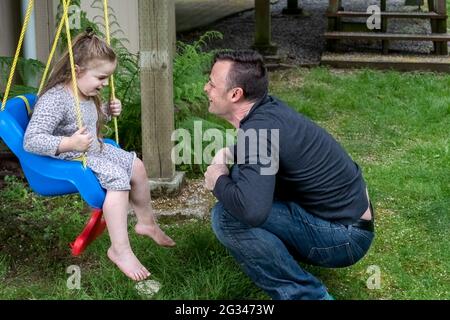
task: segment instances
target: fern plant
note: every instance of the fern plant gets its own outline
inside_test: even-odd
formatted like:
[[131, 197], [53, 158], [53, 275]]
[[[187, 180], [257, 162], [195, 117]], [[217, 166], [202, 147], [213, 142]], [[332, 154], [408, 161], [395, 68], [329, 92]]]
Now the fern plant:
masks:
[[[19, 95], [27, 93], [36, 93], [38, 88], [27, 84], [33, 79], [40, 79], [42, 75], [45, 66], [42, 62], [33, 59], [29, 59], [19, 58], [16, 69], [14, 81], [9, 94], [9, 97], [13, 97]], [[12, 65], [13, 59], [12, 57], [8, 57], [0, 56], [0, 87], [4, 90], [6, 85]], [[2, 100], [5, 92], [1, 92], [0, 96]]]
[[205, 52], [201, 49], [210, 41], [216, 39], [222, 39], [223, 35], [219, 32], [215, 31], [208, 31], [197, 40], [190, 44], [179, 41], [177, 43], [177, 49], [174, 61], [174, 101], [176, 106], [180, 108], [190, 106], [190, 108], [200, 105], [204, 105], [207, 101], [206, 97], [203, 91], [203, 87], [208, 78], [207, 74], [210, 68], [214, 51]]
[[[212, 117], [208, 119], [195, 116], [190, 116], [180, 121], [177, 127], [187, 130], [191, 139], [187, 141], [180, 139], [175, 142], [177, 149], [181, 149], [188, 153], [186, 157], [188, 159], [187, 163], [183, 163], [178, 166], [179, 170], [187, 172], [190, 177], [203, 176], [215, 153], [221, 148], [227, 146], [227, 144], [234, 143], [236, 131], [225, 121], [218, 122], [216, 117]], [[201, 145], [201, 150], [199, 154], [195, 147], [195, 144]], [[177, 156], [181, 157], [185, 156], [183, 151], [183, 154], [178, 154]], [[207, 135], [213, 129], [213, 135]], [[196, 141], [196, 139], [201, 139], [201, 141]], [[213, 154], [210, 153], [214, 150]], [[219, 137], [216, 137], [216, 133]]]

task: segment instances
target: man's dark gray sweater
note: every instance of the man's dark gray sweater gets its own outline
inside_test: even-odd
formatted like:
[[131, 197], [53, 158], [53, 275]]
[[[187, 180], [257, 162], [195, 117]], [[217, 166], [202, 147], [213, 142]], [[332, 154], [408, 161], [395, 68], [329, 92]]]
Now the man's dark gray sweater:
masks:
[[[220, 176], [213, 191], [214, 195], [235, 218], [252, 226], [259, 226], [265, 221], [270, 212], [274, 200], [295, 202], [310, 213], [327, 220], [338, 221], [344, 224], [350, 224], [358, 220], [368, 207], [365, 184], [359, 167], [333, 137], [322, 128], [273, 97], [266, 96], [253, 106], [249, 113], [240, 123], [241, 134], [238, 135], [238, 145], [245, 146], [245, 156], [238, 152], [241, 148], [234, 147], [235, 161], [245, 157], [245, 161], [238, 161], [239, 173], [238, 177]], [[242, 132], [257, 131], [259, 150], [253, 149], [249, 142], [245, 145]], [[278, 155], [278, 171], [273, 174], [266, 174], [269, 167], [274, 164], [274, 155]], [[269, 159], [273, 162], [268, 164]]]

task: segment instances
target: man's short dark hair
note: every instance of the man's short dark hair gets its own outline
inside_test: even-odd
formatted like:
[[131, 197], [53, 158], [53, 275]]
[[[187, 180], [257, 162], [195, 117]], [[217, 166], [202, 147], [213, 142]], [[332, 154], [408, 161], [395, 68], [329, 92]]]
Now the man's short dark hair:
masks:
[[258, 52], [251, 50], [237, 50], [235, 51], [220, 51], [215, 54], [214, 59], [214, 64], [218, 61], [229, 61], [233, 62], [227, 77], [227, 89], [238, 87], [242, 88], [246, 99], [250, 101], [255, 101], [264, 97], [268, 91], [268, 80], [267, 71], [264, 65], [263, 57]]

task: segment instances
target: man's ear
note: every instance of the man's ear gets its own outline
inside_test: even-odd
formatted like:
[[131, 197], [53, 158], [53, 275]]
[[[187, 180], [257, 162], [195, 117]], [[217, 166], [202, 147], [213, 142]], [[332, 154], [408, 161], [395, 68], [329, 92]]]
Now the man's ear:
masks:
[[233, 102], [237, 102], [238, 101], [242, 98], [243, 98], [244, 94], [243, 89], [239, 87], [237, 87], [232, 89], [231, 98]]

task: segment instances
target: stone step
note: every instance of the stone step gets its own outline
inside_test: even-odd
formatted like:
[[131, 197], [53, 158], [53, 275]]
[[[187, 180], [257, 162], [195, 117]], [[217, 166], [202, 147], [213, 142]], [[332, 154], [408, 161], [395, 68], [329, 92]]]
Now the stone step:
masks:
[[397, 33], [365, 32], [325, 32], [325, 39], [335, 39], [364, 40], [400, 40], [423, 41], [446, 42], [450, 41], [450, 34], [443, 33], [441, 34], [437, 33], [427, 34], [403, 34]]

